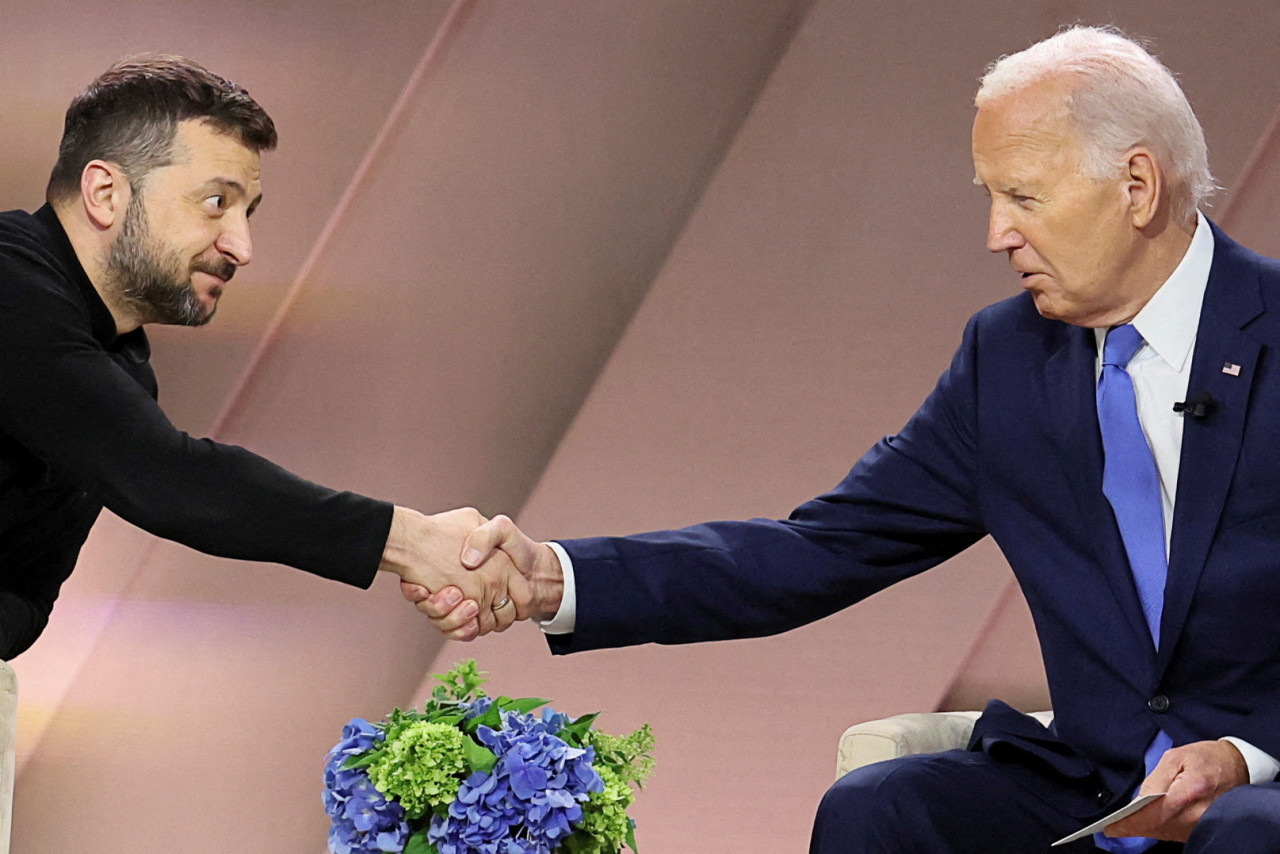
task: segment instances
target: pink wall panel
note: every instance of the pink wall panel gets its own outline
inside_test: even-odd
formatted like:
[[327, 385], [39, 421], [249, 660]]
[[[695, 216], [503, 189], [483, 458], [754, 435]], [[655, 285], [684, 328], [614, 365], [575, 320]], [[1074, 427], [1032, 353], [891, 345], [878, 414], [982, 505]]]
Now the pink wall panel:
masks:
[[1216, 215], [1221, 226], [1247, 245], [1272, 256], [1280, 256], [1280, 231], [1276, 228], [1280, 220], [1280, 105], [1266, 131], [1259, 137], [1242, 173], [1242, 180], [1219, 207]]
[[[973, 88], [986, 62], [1049, 32], [1062, 19], [1108, 17], [1102, 4], [1075, 4], [1070, 18], [1037, 6], [1001, 7], [999, 28], [969, 6], [900, 3], [892, 16], [866, 4], [818, 3], [804, 23], [519, 519], [537, 537], [621, 533], [715, 518], [777, 515], [835, 482], [863, 449], [904, 421], [945, 366], [969, 312], [1017, 290], [1012, 274], [983, 250], [984, 200], [971, 184], [968, 138]], [[589, 707], [624, 708], [658, 728], [660, 772], [639, 806], [647, 843], [660, 850], [743, 851], [802, 850], [817, 801], [828, 783], [836, 738], [846, 724], [885, 714], [960, 704], [973, 708], [998, 695], [1027, 708], [1049, 705], [1027, 608], [993, 547], [987, 543], [952, 564], [814, 626], [781, 637], [716, 647], [602, 652], [539, 665], [540, 650], [481, 654], [494, 671], [528, 674], [563, 685]], [[1127, 5], [1131, 27], [1150, 26], [1197, 96], [1213, 105], [1206, 117], [1220, 175], [1234, 175], [1268, 117], [1278, 91], [1268, 82], [1256, 97], [1266, 108], [1244, 120], [1235, 108], [1227, 121], [1219, 99], [1230, 76], [1205, 63], [1240, 63], [1222, 44], [1195, 41], [1196, 28], [1220, 26], [1202, 18], [1161, 27], [1165, 7]], [[699, 739], [687, 737], [693, 709], [702, 721]], [[802, 717], [804, 737], [796, 737], [790, 714]]]
[[[310, 257], [295, 302], [238, 396], [206, 381], [207, 359], [224, 363], [217, 341], [200, 346], [175, 333], [167, 388], [179, 412], [200, 423], [229, 406], [219, 436], [267, 454], [312, 478], [435, 509], [467, 502], [518, 505], [644, 291], [799, 18], [797, 5], [725, 1], [711, 4], [595, 4], [590, 8], [466, 2], [396, 123], [325, 243], [302, 244], [294, 259]], [[411, 696], [440, 641], [386, 582], [368, 596], [274, 570], [216, 561], [167, 544], [143, 554], [106, 618], [68, 642], [81, 658], [43, 724], [43, 738], [24, 764], [18, 835], [21, 845], [62, 851], [78, 836], [46, 792], [89, 803], [105, 815], [96, 851], [132, 850], [127, 803], [138, 785], [157, 786], [156, 807], [168, 816], [202, 811], [184, 850], [226, 851], [225, 831], [237, 829], [237, 851], [280, 850], [279, 827], [298, 845], [320, 847], [325, 822], [318, 801], [319, 761], [348, 716], [383, 712]], [[318, 178], [307, 169], [272, 183], [270, 157], [264, 171], [268, 197], [294, 200], [293, 187]], [[334, 162], [320, 175], [338, 199], [363, 151], [341, 168]], [[79, 751], [87, 728], [101, 724], [115, 740]], [[370, 116], [361, 137], [366, 147], [387, 117]], [[308, 196], [300, 194], [285, 220], [304, 219]], [[238, 736], [269, 721], [268, 743]], [[182, 731], [156, 734], [155, 723], [182, 720]], [[307, 240], [333, 213], [321, 207]]]
[[[986, 62], [1074, 20], [1115, 21], [1152, 37], [1203, 116], [1223, 194], [1217, 208], [1239, 236], [1275, 253], [1277, 161], [1264, 136], [1280, 101], [1280, 8], [1268, 0], [1181, 2], [896, 3], [621, 0], [294, 2], [173, 3], [64, 1], [6, 7], [0, 81], [5, 156], [0, 162], [0, 203], [37, 205], [67, 98], [120, 54], [149, 48], [186, 52], [245, 83], [279, 120], [282, 150], [267, 157], [255, 263], [236, 279], [213, 326], [154, 335], [165, 406], [180, 426], [242, 443], [316, 479], [432, 509], [464, 503], [515, 514], [538, 537], [618, 533], [723, 517], [778, 515], [837, 481], [865, 447], [903, 423], [946, 364], [967, 314], [1017, 287], [1003, 263], [982, 251], [983, 197], [971, 185], [968, 140], [973, 85]], [[425, 689], [424, 674], [474, 654], [503, 693], [551, 696], [569, 712], [604, 710], [603, 726], [619, 731], [651, 720], [659, 734], [659, 773], [635, 810], [645, 851], [801, 851], [817, 799], [830, 780], [838, 731], [856, 719], [1006, 695], [1033, 705], [1043, 690], [1028, 617], [992, 544], [832, 618], [780, 637], [709, 646], [621, 650], [553, 660], [531, 626], [470, 646], [442, 645], [385, 578], [367, 595], [274, 568], [214, 560], [151, 538], [108, 516], [98, 527], [44, 639], [15, 663], [24, 692], [14, 851], [128, 851], [143, 834], [182, 826], [186, 852], [320, 851], [319, 761], [348, 716], [376, 716]], [[440, 48], [418, 78], [411, 77], [437, 34]], [[1237, 175], [1256, 151], [1243, 193]], [[288, 292], [297, 300], [270, 326]]]

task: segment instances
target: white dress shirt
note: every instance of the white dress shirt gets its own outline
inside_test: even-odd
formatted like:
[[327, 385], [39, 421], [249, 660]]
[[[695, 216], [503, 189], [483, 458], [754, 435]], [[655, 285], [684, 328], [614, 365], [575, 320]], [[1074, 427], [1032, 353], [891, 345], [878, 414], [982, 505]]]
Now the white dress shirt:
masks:
[[[1187, 253], [1171, 275], [1131, 322], [1145, 340], [1126, 368], [1133, 381], [1140, 423], [1154, 454], [1160, 480], [1167, 556], [1169, 549], [1182, 442], [1184, 415], [1173, 411], [1173, 403], [1186, 400], [1193, 352], [1201, 308], [1213, 259], [1214, 243], [1212, 232], [1203, 214], [1197, 213], [1197, 226]], [[571, 634], [576, 622], [576, 590], [572, 560], [559, 543], [551, 542], [565, 575], [562, 603], [554, 618], [540, 624], [546, 634]], [[1280, 773], [1280, 761], [1239, 738], [1226, 737], [1244, 755], [1252, 783], [1269, 782]], [[1096, 329], [1098, 359], [1095, 365], [1095, 379], [1100, 376], [1103, 347], [1107, 329]]]
[[[1169, 550], [1183, 435], [1184, 414], [1173, 412], [1173, 404], [1186, 399], [1197, 327], [1212, 261], [1214, 245], [1212, 231], [1203, 215], [1198, 212], [1196, 230], [1186, 254], [1169, 278], [1131, 322], [1145, 341], [1129, 362], [1127, 369], [1133, 382], [1139, 419], [1156, 462], [1161, 488], [1167, 557]], [[1251, 783], [1270, 782], [1280, 771], [1280, 761], [1241, 739], [1226, 737], [1245, 757]], [[1101, 374], [1101, 356], [1107, 329], [1096, 329], [1098, 358], [1095, 377]]]

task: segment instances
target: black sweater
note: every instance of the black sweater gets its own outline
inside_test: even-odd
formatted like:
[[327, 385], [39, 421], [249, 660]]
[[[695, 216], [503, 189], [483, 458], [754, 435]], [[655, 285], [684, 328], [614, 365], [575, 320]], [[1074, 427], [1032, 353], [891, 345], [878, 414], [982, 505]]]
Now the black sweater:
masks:
[[0, 213], [0, 658], [8, 659], [28, 648], [47, 624], [52, 605], [103, 505], [147, 531], [215, 556], [285, 563], [320, 576], [367, 588], [373, 581], [390, 527], [392, 505], [347, 492], [337, 492], [308, 482], [239, 447], [193, 438], [173, 427], [156, 403], [157, 386], [143, 329], [117, 336], [112, 316], [84, 272], [53, 210], [47, 204], [34, 214], [18, 211]]

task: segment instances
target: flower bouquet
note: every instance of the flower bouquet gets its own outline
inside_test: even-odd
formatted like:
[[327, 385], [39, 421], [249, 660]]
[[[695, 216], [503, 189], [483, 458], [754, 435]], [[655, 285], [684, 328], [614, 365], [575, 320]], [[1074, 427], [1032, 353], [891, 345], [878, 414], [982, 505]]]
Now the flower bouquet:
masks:
[[421, 712], [397, 710], [375, 725], [357, 717], [345, 726], [341, 740], [326, 756], [324, 804], [331, 819], [329, 850], [334, 854], [389, 852], [423, 854], [619, 854], [624, 843], [635, 852], [634, 821], [626, 814], [635, 792], [652, 771], [653, 736], [648, 724], [622, 738], [592, 729], [595, 714], [572, 719], [549, 708], [533, 713], [548, 701], [534, 698], [490, 698], [479, 688], [486, 680], [471, 659], [446, 672]]

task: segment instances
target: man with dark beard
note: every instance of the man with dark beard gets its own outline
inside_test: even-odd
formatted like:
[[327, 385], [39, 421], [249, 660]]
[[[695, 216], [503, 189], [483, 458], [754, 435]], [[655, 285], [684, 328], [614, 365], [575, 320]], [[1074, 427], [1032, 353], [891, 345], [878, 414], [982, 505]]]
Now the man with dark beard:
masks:
[[471, 510], [433, 516], [308, 482], [240, 448], [191, 437], [173, 427], [158, 407], [144, 324], [202, 325], [212, 318], [226, 282], [252, 258], [249, 219], [261, 200], [260, 155], [278, 141], [272, 120], [244, 89], [181, 57], [149, 55], [125, 60], [104, 73], [72, 102], [44, 206], [33, 214], [17, 211], [0, 214], [0, 586], [0, 659], [25, 651], [44, 628], [57, 595], [102, 507], [155, 534], [219, 556], [284, 563], [324, 577], [367, 588], [380, 569], [435, 590], [452, 583], [465, 587], [480, 620], [499, 630], [527, 612], [528, 586], [508, 564], [472, 582], [458, 564], [458, 542], [483, 518]]
[[[146, 222], [143, 207], [135, 198], [127, 206], [120, 234], [111, 245], [107, 261], [107, 271], [110, 281], [118, 284], [118, 293], [132, 306], [149, 314], [152, 322], [190, 326], [203, 326], [211, 320], [217, 309], [205, 311], [190, 281], [182, 282], [183, 274], [181, 259], [175, 256], [166, 260], [160, 256], [162, 250], [153, 239]], [[200, 271], [229, 282], [237, 268], [235, 264], [225, 259], [209, 260], [196, 259], [189, 264], [191, 272]], [[216, 300], [222, 293], [219, 285], [212, 293]]]

